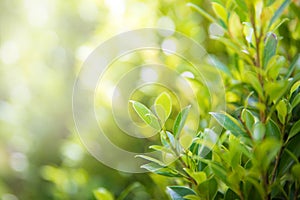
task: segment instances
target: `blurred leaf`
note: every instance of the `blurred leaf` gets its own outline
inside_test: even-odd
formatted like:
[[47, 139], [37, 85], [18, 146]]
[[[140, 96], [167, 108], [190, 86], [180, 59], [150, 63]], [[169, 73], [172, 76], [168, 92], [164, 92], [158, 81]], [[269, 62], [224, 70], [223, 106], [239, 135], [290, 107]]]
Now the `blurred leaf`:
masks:
[[248, 12], [248, 8], [246, 3], [245, 0], [237, 0], [235, 1], [238, 5], [244, 12]]
[[298, 81], [294, 83], [291, 88], [290, 92], [290, 96], [298, 89], [300, 85], [300, 81]]
[[191, 134], [184, 134], [180, 136], [179, 141], [183, 149], [185, 149], [185, 150], [189, 148], [191, 145], [193, 141], [193, 138]]
[[167, 120], [171, 113], [172, 109], [172, 103], [171, 98], [169, 94], [165, 92], [164, 92], [158, 96], [155, 101], [154, 105], [156, 113], [159, 118], [163, 123]]
[[218, 113], [210, 112], [210, 113], [217, 121], [217, 122], [227, 130], [228, 130], [237, 137], [242, 136], [240, 135], [248, 137], [244, 129], [242, 128], [240, 123], [234, 118], [226, 113]]
[[225, 194], [225, 196], [224, 200], [239, 200], [240, 199], [238, 195], [233, 191], [229, 188], [228, 188]]
[[152, 145], [150, 146], [149, 147], [149, 148], [154, 150], [166, 153], [173, 154], [175, 153], [170, 149], [165, 147], [165, 146], [156, 145]]
[[264, 97], [263, 93], [263, 89], [257, 77], [257, 74], [256, 74], [252, 72], [248, 71], [249, 72], [244, 73], [244, 77], [243, 78], [245, 81], [246, 82], [252, 86], [259, 96], [260, 97]]
[[295, 69], [296, 67], [296, 65], [300, 56], [299, 52], [294, 58], [292, 61], [292, 62], [289, 67], [288, 70], [288, 71], [285, 77], [286, 79], [289, 78]]
[[279, 8], [278, 8], [273, 16], [270, 21], [268, 27], [268, 29], [271, 28], [272, 24], [278, 19], [283, 12], [286, 7], [290, 4], [291, 0], [284, 0], [284, 1]]
[[177, 116], [175, 120], [175, 122], [173, 128], [173, 132], [175, 137], [177, 137], [180, 133], [183, 128], [188, 115], [189, 111], [191, 107], [192, 106], [188, 106], [184, 108], [183, 108], [179, 114]]
[[244, 122], [245, 123], [247, 128], [250, 130], [252, 130], [253, 126], [255, 122], [255, 118], [254, 117], [250, 111], [246, 109], [243, 109], [241, 113], [241, 117]]
[[132, 192], [137, 188], [142, 186], [139, 182], [135, 182], [129, 185], [129, 186], [124, 189], [118, 197], [117, 200], [123, 200]]
[[184, 196], [185, 199], [190, 200], [201, 200], [201, 198], [199, 196], [195, 195], [188, 195]]
[[151, 172], [161, 175], [169, 177], [182, 177], [179, 172], [174, 169], [172, 169], [168, 167], [164, 167], [159, 165], [160, 164], [154, 163], [147, 163], [149, 164], [145, 164], [140, 167], [143, 168]]
[[199, 185], [198, 188], [200, 194], [203, 199], [214, 199], [214, 197], [216, 194], [218, 189], [218, 185], [217, 181], [213, 178], [211, 178], [204, 182]]
[[173, 134], [171, 132], [167, 131], [166, 130], [167, 138], [168, 138], [171, 145], [172, 146], [175, 148], [176, 148], [176, 141]]
[[268, 78], [273, 79], [271, 80], [276, 80], [280, 72], [280, 70], [284, 65], [286, 61], [284, 57], [282, 56], [276, 55], [272, 57], [268, 63], [266, 69], [267, 74]]
[[265, 91], [269, 98], [269, 102], [275, 102], [282, 97], [283, 94], [287, 92], [288, 86], [288, 81], [284, 80], [280, 80], [282, 81], [272, 82], [266, 82], [265, 85]]
[[210, 57], [212, 61], [217, 68], [222, 71], [229, 76], [232, 77], [232, 75], [230, 69], [224, 64], [215, 56], [211, 55]]
[[298, 120], [298, 121], [294, 123], [290, 131], [288, 136], [288, 140], [293, 137], [299, 133], [300, 133], [300, 120]]
[[266, 38], [264, 50], [263, 55], [263, 68], [266, 69], [268, 63], [271, 58], [276, 54], [277, 44], [277, 37], [274, 33], [270, 32], [271, 33], [268, 33]]
[[181, 186], [170, 186], [168, 187], [167, 188], [167, 192], [170, 196], [172, 200], [186, 200], [185, 196], [190, 195], [196, 195], [196, 193], [191, 189], [187, 187]]
[[276, 123], [272, 120], [270, 118], [266, 124], [266, 136], [267, 138], [272, 137], [279, 140], [281, 137], [281, 133], [279, 128]]
[[114, 200], [114, 198], [112, 194], [110, 193], [112, 192], [110, 192], [104, 188], [99, 188], [93, 191], [94, 195], [97, 200]]
[[228, 28], [231, 35], [231, 37], [236, 38], [242, 38], [242, 35], [243, 27], [240, 20], [239, 16], [234, 12], [231, 12], [229, 17], [228, 24]]
[[284, 99], [280, 101], [279, 101], [278, 105], [276, 107], [278, 117], [279, 121], [283, 124], [285, 124], [286, 116], [288, 111], [287, 108], [287, 104], [285, 99]]
[[216, 2], [212, 2], [212, 7], [217, 17], [219, 17], [225, 24], [227, 21], [227, 12], [225, 8], [223, 6]]
[[293, 166], [291, 171], [293, 176], [294, 176], [294, 177], [298, 182], [299, 184], [300, 182], [300, 164], [297, 164]]
[[134, 109], [139, 116], [142, 120], [153, 128], [157, 129], [155, 130], [161, 130], [159, 122], [156, 116], [143, 104], [139, 102], [133, 101], [132, 100], [130, 101], [132, 104]]
[[261, 122], [260, 121], [258, 122], [254, 125], [253, 138], [258, 141], [260, 141], [264, 138], [266, 130], [266, 129], [265, 125]]
[[197, 182], [198, 185], [205, 181], [206, 181], [207, 178], [206, 173], [201, 171], [202, 172], [198, 172], [192, 171], [192, 170], [188, 168], [184, 168], [184, 171]]
[[300, 93], [298, 93], [294, 98], [292, 102], [291, 107], [293, 110], [300, 102]]
[[267, 6], [268, 6], [272, 5], [275, 1], [276, 0], [264, 0], [264, 4]]
[[187, 3], [187, 7], [188, 6], [194, 9], [198, 12], [204, 17], [210, 21], [213, 22], [217, 21], [211, 16], [211, 15], [204, 10], [198, 6], [192, 3]]

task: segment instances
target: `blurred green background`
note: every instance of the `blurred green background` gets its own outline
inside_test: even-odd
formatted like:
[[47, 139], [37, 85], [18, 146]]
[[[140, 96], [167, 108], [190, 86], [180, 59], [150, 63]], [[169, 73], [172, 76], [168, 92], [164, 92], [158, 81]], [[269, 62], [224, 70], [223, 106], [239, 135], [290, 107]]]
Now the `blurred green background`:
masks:
[[[205, 47], [208, 52], [217, 55], [221, 60], [228, 62], [224, 46], [212, 40], [208, 40], [210, 31], [217, 32], [216, 27], [211, 25], [198, 14], [186, 5], [190, 1], [160, 0], [74, 0], [70, 1], [48, 0], [0, 0], [0, 153], [0, 196], [1, 200], [36, 199], [95, 199], [92, 192], [99, 187], [104, 187], [108, 189], [116, 196], [132, 189], [125, 199], [166, 199], [164, 189], [169, 180], [155, 175], [122, 173], [103, 165], [89, 154], [81, 143], [76, 132], [72, 114], [72, 91], [74, 82], [82, 64], [90, 53], [102, 42], [119, 33], [130, 30], [148, 27], [159, 27], [177, 30], [192, 38]], [[194, 3], [208, 9], [209, 5], [207, 1], [195, 0]], [[290, 46], [290, 41], [286, 40], [285, 44]], [[294, 38], [299, 41], [298, 33]]]

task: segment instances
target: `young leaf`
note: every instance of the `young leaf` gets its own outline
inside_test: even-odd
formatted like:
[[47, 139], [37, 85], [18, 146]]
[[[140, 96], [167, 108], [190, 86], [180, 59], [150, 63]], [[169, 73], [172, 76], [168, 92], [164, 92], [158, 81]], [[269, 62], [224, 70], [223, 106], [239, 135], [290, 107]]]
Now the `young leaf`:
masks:
[[227, 21], [227, 12], [225, 8], [223, 6], [216, 2], [212, 2], [212, 7], [214, 11], [218, 18], [219, 17], [225, 24]]
[[160, 118], [163, 123], [167, 120], [171, 113], [172, 107], [172, 103], [170, 95], [167, 93], [165, 92], [161, 94], [156, 98], [154, 105], [157, 116]]
[[217, 122], [227, 130], [228, 130], [234, 135], [237, 137], [241, 136], [245, 136], [247, 137], [246, 131], [242, 128], [240, 123], [234, 118], [226, 113], [216, 113], [212, 112], [210, 113], [217, 121]]
[[273, 33], [271, 32], [267, 34], [264, 50], [263, 57], [263, 67], [266, 68], [268, 63], [271, 58], [275, 55], [277, 46], [277, 36]]
[[250, 130], [252, 130], [253, 126], [255, 122], [255, 118], [254, 117], [250, 111], [246, 109], [243, 109], [241, 113], [241, 117], [244, 122], [245, 123], [247, 128]]
[[266, 69], [268, 78], [270, 78], [272, 80], [276, 80], [280, 72], [280, 70], [284, 65], [286, 61], [284, 57], [282, 56], [276, 55], [272, 57], [268, 63]]
[[206, 173], [201, 171], [199, 172], [192, 171], [191, 169], [185, 168], [184, 167], [184, 171], [197, 182], [198, 185], [205, 181], [206, 181], [207, 178]]
[[276, 107], [278, 117], [279, 121], [283, 124], [285, 124], [286, 116], [288, 111], [287, 104], [285, 99], [284, 99], [280, 101]]
[[132, 104], [134, 109], [139, 116], [142, 120], [153, 128], [157, 130], [161, 130], [159, 122], [156, 116], [143, 104], [139, 102], [134, 101], [130, 101]]
[[183, 128], [188, 115], [189, 111], [191, 107], [192, 106], [188, 106], [184, 108], [183, 108], [181, 112], [177, 115], [173, 128], [173, 132], [175, 137], [177, 137]]
[[93, 191], [94, 195], [97, 200], [114, 200], [114, 198], [112, 194], [107, 189], [103, 188], [99, 188]]
[[290, 96], [298, 89], [300, 85], [300, 81], [296, 81], [298, 82], [295, 82], [292, 86], [290, 90]]
[[172, 200], [187, 200], [184, 197], [188, 195], [196, 195], [196, 193], [191, 189], [187, 187], [181, 186], [170, 186], [168, 187], [167, 188], [167, 192], [170, 196]]
[[299, 133], [300, 133], [300, 120], [299, 120], [295, 123], [294, 124], [291, 129], [288, 136], [288, 140]]
[[244, 72], [244, 76], [243, 79], [249, 84], [250, 84], [260, 97], [264, 97], [263, 93], [263, 89], [255, 73], [249, 71], [245, 73]]
[[134, 157], [138, 158], [142, 158], [146, 160], [150, 161], [157, 164], [161, 166], [161, 167], [166, 166], [166, 164], [159, 160], [155, 158], [149, 156], [143, 155], [138, 155]]

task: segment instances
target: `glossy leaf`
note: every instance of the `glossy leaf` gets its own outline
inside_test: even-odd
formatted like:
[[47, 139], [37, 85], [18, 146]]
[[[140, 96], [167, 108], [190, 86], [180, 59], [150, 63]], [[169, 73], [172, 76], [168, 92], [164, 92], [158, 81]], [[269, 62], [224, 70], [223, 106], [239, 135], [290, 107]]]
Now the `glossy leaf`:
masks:
[[242, 136], [246, 136], [248, 137], [245, 131], [242, 127], [240, 123], [240, 122], [231, 116], [226, 113], [216, 113], [212, 112], [210, 113], [217, 121], [217, 122], [227, 130], [228, 130], [237, 137]]
[[183, 108], [179, 114], [177, 116], [175, 120], [175, 122], [173, 128], [173, 132], [175, 137], [177, 137], [179, 135], [183, 128], [188, 115], [189, 111], [191, 107], [192, 106], [188, 106], [184, 108]]
[[253, 115], [249, 110], [245, 109], [243, 109], [241, 113], [241, 117], [244, 122], [249, 130], [252, 130], [253, 126], [255, 122], [255, 119]]
[[157, 130], [161, 130], [159, 122], [156, 116], [143, 104], [139, 102], [134, 101], [130, 101], [132, 104], [134, 109], [141, 119], [146, 123]]
[[159, 118], [163, 123], [167, 120], [171, 113], [172, 109], [172, 103], [170, 95], [167, 93], [165, 92], [161, 94], [156, 98], [154, 105], [156, 113]]
[[281, 137], [281, 133], [279, 128], [276, 123], [272, 120], [270, 118], [266, 124], [266, 137], [269, 138], [274, 138], [279, 140]]
[[184, 171], [198, 183], [196, 184], [199, 184], [207, 180], [207, 178], [206, 173], [201, 171], [199, 172], [192, 171], [191, 169], [185, 168], [184, 167]]
[[196, 195], [196, 193], [191, 189], [187, 187], [181, 186], [170, 186], [168, 187], [167, 188], [167, 192], [170, 196], [172, 200], [186, 200], [185, 196], [190, 195]]
[[253, 138], [258, 141], [261, 141], [264, 137], [266, 132], [266, 128], [264, 124], [263, 123], [259, 121], [260, 122], [258, 122], [254, 125]]

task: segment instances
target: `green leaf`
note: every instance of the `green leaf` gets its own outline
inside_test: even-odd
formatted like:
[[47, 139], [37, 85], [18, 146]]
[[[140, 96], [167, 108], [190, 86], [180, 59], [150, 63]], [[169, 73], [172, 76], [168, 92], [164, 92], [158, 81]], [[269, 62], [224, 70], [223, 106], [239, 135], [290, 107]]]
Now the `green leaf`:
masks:
[[169, 94], [165, 92], [164, 92], [158, 96], [155, 101], [154, 105], [156, 113], [159, 118], [163, 123], [167, 120], [171, 113], [172, 109], [172, 103], [171, 98]]
[[248, 137], [244, 129], [242, 128], [240, 123], [234, 118], [226, 113], [218, 113], [210, 112], [210, 113], [217, 121], [217, 122], [227, 130], [228, 130], [234, 135], [237, 137], [242, 136], [240, 135]]
[[170, 196], [172, 200], [186, 200], [185, 196], [190, 195], [196, 195], [196, 193], [191, 189], [187, 187], [181, 186], [168, 186], [167, 188], [167, 192]]
[[212, 61], [214, 64], [214, 66], [218, 69], [222, 71], [229, 76], [232, 77], [232, 75], [230, 69], [224, 64], [216, 57], [212, 55], [210, 55], [210, 57]]
[[233, 191], [229, 188], [228, 188], [225, 194], [225, 196], [224, 200], [234, 200], [238, 199], [239, 200], [240, 199], [238, 195]]
[[294, 177], [298, 182], [299, 184], [300, 182], [300, 164], [297, 164], [293, 166], [291, 170], [292, 174]]
[[225, 8], [223, 6], [216, 2], [212, 2], [212, 7], [217, 17], [219, 17], [222, 21], [226, 23], [227, 21], [227, 12]]
[[241, 117], [244, 122], [245, 122], [246, 126], [249, 130], [252, 130], [253, 126], [255, 122], [255, 118], [254, 117], [250, 111], [246, 109], [243, 109], [241, 113]]
[[161, 130], [159, 122], [156, 116], [143, 104], [139, 102], [133, 101], [132, 100], [130, 101], [132, 104], [134, 109], [139, 116], [142, 120], [153, 128], [157, 130]]
[[260, 121], [258, 122], [254, 125], [253, 137], [256, 141], [260, 141], [264, 138], [266, 130], [266, 129], [265, 125], [261, 122]]
[[295, 123], [294, 124], [291, 129], [288, 136], [288, 140], [293, 137], [299, 133], [300, 133], [300, 120], [299, 120]]
[[267, 6], [268, 6], [272, 5], [275, 1], [276, 0], [264, 0], [264, 4]]
[[266, 124], [266, 137], [269, 138], [271, 137], [272, 139], [272, 137], [279, 140], [281, 137], [281, 133], [279, 128], [276, 123], [272, 120], [270, 118]]
[[99, 188], [93, 191], [94, 195], [97, 200], [114, 200], [114, 198], [112, 194], [107, 189], [103, 188]]
[[290, 90], [290, 96], [298, 89], [300, 85], [300, 81], [296, 81], [298, 82], [295, 82], [292, 86]]
[[154, 150], [170, 154], [174, 154], [174, 152], [170, 149], [165, 147], [165, 146], [156, 145], [152, 145], [150, 146], [149, 147], [149, 148]]
[[288, 69], [288, 71], [285, 77], [286, 79], [290, 77], [296, 67], [296, 65], [300, 56], [300, 54], [297, 54], [294, 59], [293, 59], [291, 64], [290, 65]]
[[267, 34], [264, 50], [263, 57], [263, 68], [266, 68], [269, 61], [276, 53], [277, 45], [277, 36], [273, 33], [271, 32]]
[[155, 163], [147, 163], [149, 164], [142, 165], [141, 168], [143, 168], [153, 173], [169, 177], [182, 177], [178, 171], [174, 169], [172, 169], [168, 167], [163, 167]]
[[286, 61], [284, 57], [282, 56], [276, 55], [272, 57], [268, 63], [266, 69], [268, 78], [273, 79], [271, 80], [276, 80], [280, 72], [280, 70], [284, 65]]
[[248, 8], [246, 3], [245, 0], [237, 0], [235, 1], [238, 5], [244, 12], [248, 12]]
[[166, 166], [166, 164], [159, 160], [155, 158], [149, 156], [143, 155], [138, 155], [134, 157], [138, 158], [142, 158], [149, 161], [153, 162], [161, 166]]
[[201, 200], [201, 198], [199, 196], [195, 195], [188, 195], [184, 196], [185, 199], [190, 200]]
[[207, 180], [207, 178], [206, 173], [202, 171], [198, 172], [192, 171], [191, 169], [187, 168], [183, 168], [186, 173], [196, 181], [198, 185]]
[[188, 115], [189, 111], [191, 107], [192, 106], [188, 106], [184, 108], [183, 108], [179, 114], [177, 116], [175, 120], [175, 122], [173, 128], [173, 132], [175, 137], [177, 137], [179, 135], [183, 128]]
[[218, 185], [217, 181], [213, 178], [211, 178], [204, 182], [199, 185], [198, 188], [199, 193], [200, 197], [203, 197], [200, 199], [214, 199], [215, 196], [218, 190]]
[[285, 0], [281, 5], [276, 11], [275, 13], [271, 19], [269, 25], [268, 24], [268, 29], [271, 28], [272, 24], [278, 19], [283, 12], [286, 7], [290, 4], [291, 0]]
[[291, 107], [293, 110], [300, 102], [300, 93], [298, 93], [294, 98], [292, 102]]
[[204, 17], [210, 21], [212, 22], [216, 22], [216, 20], [207, 12], [198, 6], [192, 3], [187, 3], [187, 7], [188, 6], [194, 9], [198, 12]]
[[276, 107], [278, 117], [279, 121], [283, 124], [285, 124], [287, 112], [288, 112], [287, 104], [285, 99], [281, 99], [283, 100], [279, 101], [278, 105]]
[[269, 98], [269, 102], [275, 102], [282, 97], [282, 94], [283, 96], [285, 92], [286, 94], [289, 84], [288, 86], [288, 81], [284, 80], [280, 80], [282, 81], [272, 82], [266, 82], [265, 85], [265, 91], [267, 94]]
[[243, 79], [249, 84], [250, 84], [260, 97], [264, 97], [263, 93], [263, 89], [258, 79], [256, 74], [253, 72], [248, 71], [248, 72], [245, 73]]

